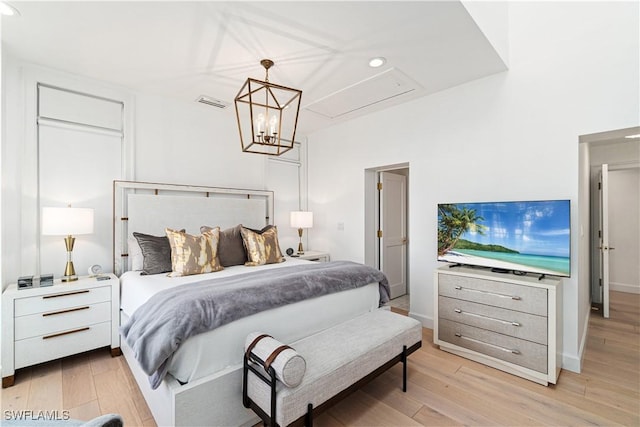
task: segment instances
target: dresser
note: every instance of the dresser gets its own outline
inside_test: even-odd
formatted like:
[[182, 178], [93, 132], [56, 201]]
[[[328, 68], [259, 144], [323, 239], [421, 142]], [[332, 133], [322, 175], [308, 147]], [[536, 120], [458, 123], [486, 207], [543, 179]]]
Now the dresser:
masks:
[[105, 280], [99, 280], [95, 277], [82, 277], [76, 281], [63, 283], [56, 279], [53, 286], [24, 289], [17, 289], [16, 284], [9, 285], [2, 294], [2, 388], [13, 385], [15, 370], [29, 366], [101, 347], [110, 347], [112, 356], [120, 355], [119, 316], [119, 280], [114, 274], [104, 274]]
[[436, 270], [434, 281], [434, 343], [444, 350], [545, 385], [556, 383], [562, 364], [562, 320], [561, 279], [545, 277], [539, 280], [539, 275], [516, 276], [512, 274], [494, 273], [487, 269], [445, 266]]

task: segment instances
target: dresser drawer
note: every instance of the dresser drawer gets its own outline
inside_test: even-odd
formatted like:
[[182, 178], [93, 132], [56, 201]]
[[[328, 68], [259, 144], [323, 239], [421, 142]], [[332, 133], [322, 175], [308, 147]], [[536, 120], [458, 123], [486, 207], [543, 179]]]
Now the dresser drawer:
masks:
[[64, 330], [74, 329], [86, 326], [86, 325], [110, 321], [111, 317], [111, 303], [108, 301], [100, 303], [82, 306], [18, 317], [15, 320], [15, 339], [19, 340], [27, 338], [51, 334]]
[[542, 316], [547, 316], [547, 289], [527, 286], [522, 286], [511, 283], [447, 274], [438, 274], [438, 287], [440, 295], [463, 300], [473, 301], [479, 303]]
[[438, 326], [439, 339], [458, 346], [462, 347], [542, 373], [547, 373], [548, 367], [547, 354], [547, 346], [482, 329], [444, 319], [440, 319]]
[[446, 319], [460, 323], [492, 331], [545, 345], [547, 344], [547, 317], [475, 303], [468, 301], [439, 296], [438, 302], [439, 304], [438, 311], [440, 319]]
[[15, 369], [32, 365], [101, 347], [108, 346], [111, 344], [111, 321], [97, 324], [88, 325], [80, 328], [67, 330], [54, 334], [30, 338], [16, 341], [14, 349], [15, 355]]
[[71, 284], [67, 290], [53, 294], [22, 298], [15, 299], [15, 317], [27, 315], [61, 310], [67, 308], [83, 306], [111, 300], [111, 286], [98, 287], [89, 289], [74, 289]]

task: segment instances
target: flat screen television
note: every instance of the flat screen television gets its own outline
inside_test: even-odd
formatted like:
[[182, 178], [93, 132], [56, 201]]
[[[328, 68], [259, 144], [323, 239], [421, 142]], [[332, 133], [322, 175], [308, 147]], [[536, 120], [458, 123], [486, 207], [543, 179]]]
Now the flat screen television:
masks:
[[438, 260], [456, 264], [487, 267], [500, 271], [519, 273], [533, 273], [566, 277], [570, 277], [570, 200], [549, 200], [547, 201], [522, 201], [471, 203], [454, 203], [438, 204]]

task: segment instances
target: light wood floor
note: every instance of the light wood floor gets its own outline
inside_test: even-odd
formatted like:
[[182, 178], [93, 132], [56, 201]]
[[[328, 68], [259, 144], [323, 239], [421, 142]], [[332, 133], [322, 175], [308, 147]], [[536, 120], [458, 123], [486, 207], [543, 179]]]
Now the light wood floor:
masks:
[[[439, 350], [432, 343], [432, 330], [423, 329], [423, 347], [409, 357], [408, 393], [401, 392], [401, 366], [397, 365], [320, 416], [314, 424], [320, 427], [360, 426], [386, 426], [519, 425], [582, 426], [589, 425], [612, 426], [640, 426], [640, 296], [612, 292], [611, 319], [604, 320], [598, 312], [592, 312], [582, 374], [562, 371], [557, 385], [545, 387]], [[15, 386], [2, 390], [2, 410], [68, 410], [72, 418], [89, 419], [104, 413], [116, 412], [123, 416], [126, 426], [151, 426], [155, 424], [123, 357], [111, 358], [108, 351], [101, 350], [17, 371]]]

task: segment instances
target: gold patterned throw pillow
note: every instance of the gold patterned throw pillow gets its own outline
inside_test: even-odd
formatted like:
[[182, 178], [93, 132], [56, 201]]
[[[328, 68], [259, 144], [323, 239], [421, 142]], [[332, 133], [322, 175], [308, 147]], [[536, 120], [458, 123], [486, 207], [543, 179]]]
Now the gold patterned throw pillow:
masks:
[[168, 274], [171, 277], [176, 277], [220, 271], [224, 268], [220, 263], [218, 256], [219, 226], [202, 233], [199, 237], [187, 233], [173, 230], [168, 228], [165, 230], [171, 247], [171, 256], [172, 272]]
[[280, 250], [277, 233], [277, 228], [271, 224], [259, 231], [250, 229], [245, 227], [240, 228], [247, 255], [248, 260], [244, 265], [251, 266], [255, 266], [267, 264], [278, 263], [285, 261]]

